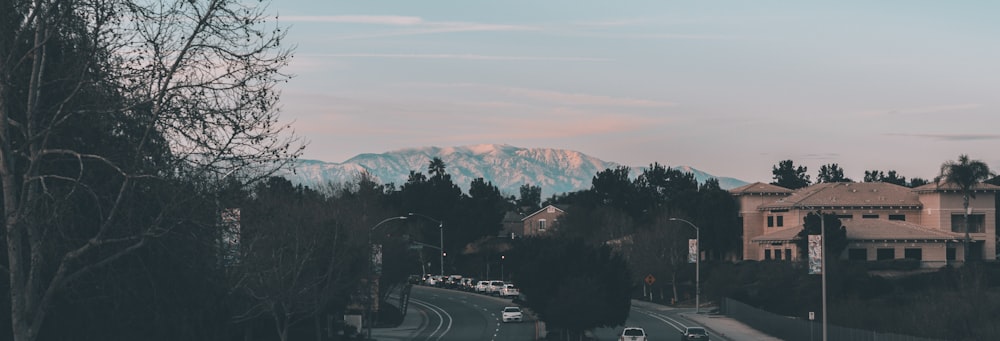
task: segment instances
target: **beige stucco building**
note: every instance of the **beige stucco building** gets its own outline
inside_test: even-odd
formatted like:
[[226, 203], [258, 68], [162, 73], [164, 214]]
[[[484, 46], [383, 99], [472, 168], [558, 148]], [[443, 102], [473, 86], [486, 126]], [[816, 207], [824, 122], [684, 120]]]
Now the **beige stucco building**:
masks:
[[[739, 214], [743, 229], [743, 259], [748, 260], [797, 260], [800, 254], [794, 241], [803, 227], [803, 219], [808, 213], [820, 211], [837, 214], [846, 230], [849, 243], [841, 258], [862, 261], [871, 261], [909, 258], [919, 260], [922, 267], [932, 268], [964, 262], [965, 237], [962, 193], [953, 184], [930, 184], [913, 189], [888, 183], [822, 183], [795, 190], [758, 182], [730, 190], [740, 205]], [[995, 196], [1000, 187], [987, 184], [978, 184], [975, 190], [975, 198], [970, 198], [970, 258], [996, 260], [996, 233]]]

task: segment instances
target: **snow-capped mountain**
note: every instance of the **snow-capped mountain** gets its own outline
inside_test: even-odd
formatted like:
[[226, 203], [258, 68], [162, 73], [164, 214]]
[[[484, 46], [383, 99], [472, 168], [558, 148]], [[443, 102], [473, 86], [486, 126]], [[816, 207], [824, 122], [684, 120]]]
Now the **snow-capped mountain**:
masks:
[[[311, 160], [298, 160], [293, 170], [281, 174], [293, 182], [309, 186], [316, 186], [320, 184], [353, 182], [361, 172], [367, 171], [380, 182], [401, 185], [405, 182], [411, 170], [427, 174], [427, 167], [432, 158], [439, 157], [444, 161], [447, 173], [451, 175], [453, 182], [466, 190], [473, 179], [481, 177], [497, 186], [506, 195], [518, 195], [520, 186], [527, 184], [541, 187], [543, 199], [555, 194], [591, 188], [591, 179], [599, 172], [609, 168], [616, 168], [619, 164], [598, 159], [576, 151], [544, 148], [523, 148], [507, 145], [483, 144], [448, 148], [430, 147], [405, 149], [379, 154], [361, 154], [341, 163], [334, 163]], [[702, 182], [715, 176], [687, 166], [671, 166], [695, 174], [697, 181]], [[719, 178], [721, 187], [726, 189], [741, 186], [747, 183], [735, 178]], [[642, 167], [633, 167], [633, 173], [641, 172]]]

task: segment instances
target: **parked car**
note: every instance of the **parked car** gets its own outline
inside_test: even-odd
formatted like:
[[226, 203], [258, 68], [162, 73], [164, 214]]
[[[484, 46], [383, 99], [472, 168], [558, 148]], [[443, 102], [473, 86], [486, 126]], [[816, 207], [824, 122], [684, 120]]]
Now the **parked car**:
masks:
[[482, 280], [478, 281], [475, 287], [475, 292], [480, 293], [487, 293], [488, 291], [488, 287], [490, 283], [490, 281], [489, 281]]
[[507, 322], [521, 322], [523, 317], [522, 310], [518, 307], [512, 306], [503, 308], [502, 315], [502, 321], [506, 323]]
[[494, 281], [490, 281], [487, 287], [487, 291], [486, 294], [491, 295], [499, 296], [500, 295], [500, 291], [506, 283], [502, 281], [496, 280]]
[[643, 328], [637, 327], [625, 327], [622, 331], [619, 341], [647, 341], [647, 335]]
[[472, 291], [474, 290], [476, 281], [473, 278], [465, 277], [460, 280], [458, 287], [461, 290], [468, 291]]
[[431, 276], [425, 281], [426, 285], [431, 286], [435, 286], [439, 287], [444, 285], [444, 281], [445, 277], [443, 276], [438, 275], [435, 275]]
[[694, 340], [707, 341], [709, 340], [709, 334], [704, 328], [700, 327], [686, 327], [682, 334], [681, 340], [684, 341]]
[[512, 284], [507, 283], [509, 284], [504, 284], [502, 288], [500, 289], [499, 296], [504, 297], [510, 298], [517, 297], [519, 294], [519, 290]]

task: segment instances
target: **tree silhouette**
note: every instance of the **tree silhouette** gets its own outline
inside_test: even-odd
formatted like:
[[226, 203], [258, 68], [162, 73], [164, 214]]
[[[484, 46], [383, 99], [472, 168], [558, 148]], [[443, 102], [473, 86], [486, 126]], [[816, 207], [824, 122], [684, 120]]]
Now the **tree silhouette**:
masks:
[[837, 260], [846, 248], [848, 244], [846, 233], [846, 229], [841, 223], [839, 218], [834, 213], [810, 212], [803, 218], [804, 226], [798, 235], [795, 242], [799, 252], [799, 260], [808, 261], [808, 235], [820, 235], [822, 231], [820, 217], [823, 219], [822, 224], [826, 231], [824, 243], [826, 252], [824, 256], [829, 260]]
[[428, 168], [428, 173], [432, 178], [437, 177], [442, 177], [447, 175], [446, 169], [446, 165], [442, 159], [438, 157], [434, 157], [429, 163]]
[[869, 171], [865, 171], [865, 175], [864, 182], [879, 182], [890, 183], [895, 184], [901, 186], [908, 186], [913, 187], [908, 184], [905, 177], [898, 175], [895, 170], [890, 170], [887, 172], [883, 172], [879, 170], [873, 170]]
[[[288, 78], [280, 72], [291, 54], [281, 48], [282, 28], [268, 29], [265, 7], [228, 0], [143, 2], [72, 1], [68, 2], [13, 0], [0, 4], [0, 21], [4, 34], [0, 35], [0, 162], [13, 340], [36, 340], [57, 294], [90, 272], [113, 263], [168, 234], [177, 224], [177, 209], [218, 186], [219, 181], [229, 177], [250, 181], [266, 177], [298, 156], [302, 150], [277, 118], [278, 85]], [[151, 193], [189, 181], [200, 184], [185, 194], [165, 190], [160, 198]]]
[[844, 171], [839, 165], [835, 163], [830, 163], [832, 164], [822, 165], [817, 176], [817, 183], [825, 183], [848, 182], [852, 182], [852, 180], [844, 176]]
[[518, 209], [523, 209], [525, 213], [532, 213], [541, 208], [541, 187], [525, 183], [521, 185], [519, 189], [519, 193], [520, 195], [517, 201]]
[[578, 240], [547, 238], [524, 238], [511, 252], [510, 261], [517, 262], [518, 272], [513, 274], [513, 280], [526, 298], [526, 304], [552, 329], [565, 329], [578, 336], [582, 331], [598, 327], [609, 327], [623, 324], [628, 316], [630, 308], [630, 296], [632, 289], [630, 270], [624, 260], [606, 245], [592, 246]]
[[795, 167], [792, 160], [784, 160], [779, 162], [779, 165], [773, 167], [772, 171], [774, 182], [770, 183], [772, 184], [791, 189], [797, 189], [809, 186], [810, 182], [809, 176], [806, 174], [807, 168], [803, 166]]
[[973, 190], [979, 183], [990, 179], [994, 175], [989, 168], [984, 162], [977, 160], [970, 160], [968, 155], [961, 154], [957, 161], [948, 161], [942, 164], [939, 176], [935, 177], [935, 182], [939, 187], [943, 184], [951, 184], [956, 186], [961, 192], [963, 196], [963, 218], [965, 238], [964, 241], [964, 249], [965, 261], [969, 261], [971, 240], [968, 219], [969, 199], [975, 197], [975, 193]]

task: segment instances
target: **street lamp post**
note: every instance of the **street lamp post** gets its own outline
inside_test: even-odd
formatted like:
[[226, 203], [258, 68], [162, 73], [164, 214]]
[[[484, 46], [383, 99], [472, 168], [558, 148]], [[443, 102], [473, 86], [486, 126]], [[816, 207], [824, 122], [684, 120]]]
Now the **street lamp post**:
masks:
[[700, 257], [701, 259], [700, 250], [700, 230], [697, 226], [690, 222], [686, 220], [678, 218], [669, 218], [670, 221], [680, 221], [685, 223], [689, 225], [696, 230], [696, 314], [700, 314]]
[[367, 312], [365, 316], [367, 320], [364, 325], [367, 330], [367, 338], [371, 340], [371, 325], [373, 320], [371, 316], [374, 308], [373, 286], [372, 265], [374, 262], [374, 253], [372, 249], [372, 235], [375, 229], [387, 222], [395, 220], [403, 220], [407, 219], [407, 216], [397, 216], [384, 219], [369, 229], [367, 241], [368, 249], [367, 251], [369, 256], [368, 258], [367, 275], [368, 280], [367, 284], [368, 290], [368, 299]]
[[440, 275], [444, 277], [444, 260], [445, 252], [443, 242], [443, 221], [438, 220], [423, 214], [416, 213], [408, 213], [408, 216], [417, 216], [429, 220], [438, 224], [439, 230], [439, 237], [440, 247], [439, 251], [440, 267]]
[[503, 282], [504, 278], [504, 263], [505, 255], [501, 255], [501, 263], [500, 261], [501, 267], [501, 274], [500, 278]]

